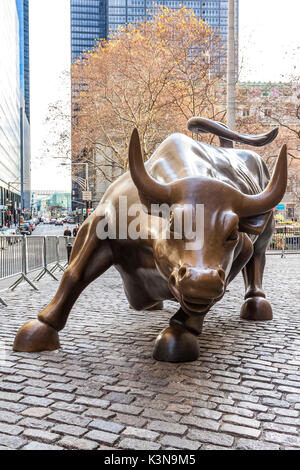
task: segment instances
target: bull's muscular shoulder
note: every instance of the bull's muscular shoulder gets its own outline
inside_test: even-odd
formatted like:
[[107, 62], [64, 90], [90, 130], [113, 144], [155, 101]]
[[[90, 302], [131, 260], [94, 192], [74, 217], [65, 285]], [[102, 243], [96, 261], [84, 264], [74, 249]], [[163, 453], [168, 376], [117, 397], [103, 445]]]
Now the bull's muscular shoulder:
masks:
[[167, 183], [182, 178], [199, 176], [217, 179], [233, 186], [245, 193], [254, 194], [265, 188], [269, 179], [268, 171], [261, 157], [254, 152], [249, 150], [233, 149], [217, 147], [197, 141], [183, 134], [177, 133], [171, 135], [159, 146], [154, 154], [147, 163], [147, 169], [152, 176], [159, 181]]

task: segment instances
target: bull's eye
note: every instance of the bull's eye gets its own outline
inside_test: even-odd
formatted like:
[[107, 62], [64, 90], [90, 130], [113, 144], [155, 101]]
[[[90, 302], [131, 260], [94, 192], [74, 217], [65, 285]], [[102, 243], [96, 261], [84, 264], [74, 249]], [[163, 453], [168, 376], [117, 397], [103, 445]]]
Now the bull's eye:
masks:
[[226, 240], [228, 242], [232, 242], [237, 241], [238, 237], [238, 233], [236, 229], [235, 229], [233, 230], [232, 230]]

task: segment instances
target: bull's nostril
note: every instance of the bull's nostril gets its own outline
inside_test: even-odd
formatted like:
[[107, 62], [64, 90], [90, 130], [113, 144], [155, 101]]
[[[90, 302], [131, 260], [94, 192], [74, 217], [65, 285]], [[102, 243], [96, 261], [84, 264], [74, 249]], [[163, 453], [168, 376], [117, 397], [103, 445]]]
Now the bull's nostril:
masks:
[[218, 271], [219, 276], [224, 283], [225, 280], [225, 271], [221, 268], [219, 268]]
[[169, 279], [170, 285], [172, 285], [174, 288], [176, 284], [176, 280], [174, 274], [172, 274]]
[[178, 271], [178, 277], [179, 281], [183, 279], [186, 273], [187, 269], [185, 267], [181, 267]]

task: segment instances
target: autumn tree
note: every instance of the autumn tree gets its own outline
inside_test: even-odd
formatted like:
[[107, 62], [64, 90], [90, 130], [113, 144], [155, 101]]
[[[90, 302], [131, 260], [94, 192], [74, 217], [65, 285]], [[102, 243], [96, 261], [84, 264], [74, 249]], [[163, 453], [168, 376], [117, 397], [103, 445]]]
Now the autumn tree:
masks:
[[[220, 35], [201, 19], [197, 19], [193, 12], [184, 8], [175, 11], [160, 6], [150, 21], [134, 25], [129, 25], [115, 33], [106, 41], [102, 41], [93, 49], [80, 58], [72, 67], [73, 100], [72, 105], [72, 160], [90, 161], [96, 165], [95, 169], [106, 179], [112, 180], [115, 175], [127, 170], [127, 158], [129, 137], [134, 127], [138, 128], [145, 159], [149, 158], [159, 143], [172, 132], [186, 132], [186, 122], [191, 117], [197, 115], [221, 121], [225, 117], [224, 101], [221, 88], [223, 73], [224, 52]], [[100, 156], [100, 160], [95, 159], [95, 155]]]

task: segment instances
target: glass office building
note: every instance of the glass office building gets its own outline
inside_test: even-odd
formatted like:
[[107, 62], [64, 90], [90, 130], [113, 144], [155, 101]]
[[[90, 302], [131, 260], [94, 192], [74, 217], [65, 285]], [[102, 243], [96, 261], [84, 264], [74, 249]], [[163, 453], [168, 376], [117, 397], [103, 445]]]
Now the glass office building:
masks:
[[20, 105], [21, 101], [20, 84], [19, 57], [19, 27], [18, 16], [15, 2], [8, 0], [0, 0], [0, 64], [3, 64], [0, 69], [0, 180], [0, 224], [6, 223], [9, 217], [15, 217], [16, 212], [20, 207], [20, 187], [18, 183], [20, 182], [20, 153], [21, 149], [20, 128]]
[[25, 102], [25, 106], [26, 116], [30, 122], [30, 70], [29, 63], [30, 59], [29, 52], [29, 0], [16, 0], [16, 2], [19, 20], [19, 27], [20, 61], [20, 86]]
[[21, 203], [22, 207], [30, 211], [31, 199], [31, 160], [30, 137], [30, 67], [29, 44], [29, 0], [16, 0], [16, 4], [19, 18], [19, 36], [20, 68], [20, 86], [22, 95], [21, 97], [20, 120], [21, 158]]
[[107, 26], [107, 0], [71, 0], [71, 47], [72, 59], [74, 59], [80, 55], [83, 51], [91, 49], [95, 44], [95, 39], [101, 39], [106, 38], [108, 33]]
[[[108, 37], [110, 31], [115, 31], [121, 26], [131, 23], [135, 23], [149, 19], [155, 10], [155, 5], [163, 5], [173, 9], [178, 9], [184, 6], [189, 9], [193, 9], [196, 16], [201, 18], [220, 31], [225, 43], [227, 39], [228, 5], [228, 0], [203, 1], [197, 0], [87, 0], [71, 0], [71, 33], [72, 57], [75, 58], [79, 56], [82, 51], [87, 50], [95, 45], [95, 40]], [[239, 0], [236, 0], [236, 29], [238, 37], [238, 18]]]

